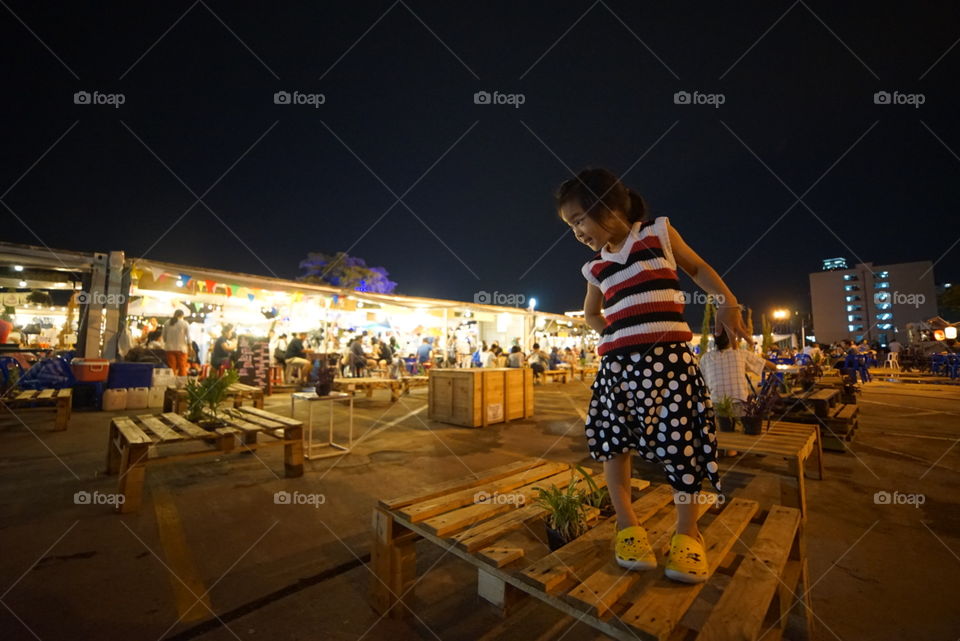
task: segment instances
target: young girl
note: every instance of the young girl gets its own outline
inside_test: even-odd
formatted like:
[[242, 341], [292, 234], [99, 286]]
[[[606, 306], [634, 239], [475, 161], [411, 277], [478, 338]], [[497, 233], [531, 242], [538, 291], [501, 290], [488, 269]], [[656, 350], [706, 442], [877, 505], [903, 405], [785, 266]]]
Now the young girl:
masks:
[[660, 464], [673, 491], [678, 517], [665, 573], [669, 578], [690, 584], [708, 579], [708, 564], [696, 520], [698, 492], [705, 477], [719, 491], [713, 407], [698, 366], [688, 346], [693, 334], [683, 317], [684, 297], [678, 286], [678, 264], [700, 287], [720, 300], [716, 323], [731, 335], [752, 342], [743, 324], [736, 299], [715, 271], [687, 245], [665, 217], [648, 220], [646, 202], [605, 169], [586, 169], [560, 186], [555, 197], [559, 215], [571, 228], [576, 238], [597, 253], [581, 269], [588, 284], [584, 305], [585, 321], [602, 336], [597, 350], [601, 358], [586, 419], [585, 433], [591, 457], [603, 462], [606, 481], [617, 516], [616, 561], [620, 566], [635, 570], [656, 568], [655, 554], [630, 505], [631, 450]]

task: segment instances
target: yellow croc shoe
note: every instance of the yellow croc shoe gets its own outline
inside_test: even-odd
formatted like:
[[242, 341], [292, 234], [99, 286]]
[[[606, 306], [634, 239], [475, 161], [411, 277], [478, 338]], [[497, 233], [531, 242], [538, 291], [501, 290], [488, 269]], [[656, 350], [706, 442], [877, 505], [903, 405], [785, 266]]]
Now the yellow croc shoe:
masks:
[[700, 583], [706, 581], [709, 577], [709, 571], [702, 534], [695, 538], [682, 534], [674, 534], [671, 540], [669, 556], [665, 571], [665, 575], [670, 579], [686, 583]]
[[647, 536], [646, 530], [640, 526], [632, 526], [620, 530], [617, 535], [615, 547], [615, 554], [617, 565], [630, 570], [647, 570], [655, 568], [657, 564], [656, 558]]

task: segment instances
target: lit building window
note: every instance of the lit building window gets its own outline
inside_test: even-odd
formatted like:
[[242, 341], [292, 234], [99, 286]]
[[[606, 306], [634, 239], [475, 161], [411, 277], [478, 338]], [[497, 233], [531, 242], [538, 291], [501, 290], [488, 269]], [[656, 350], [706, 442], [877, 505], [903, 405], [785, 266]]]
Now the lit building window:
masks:
[[852, 332], [853, 331], [858, 331], [863, 329], [863, 325], [861, 324], [851, 324], [849, 325], [848, 326], [848, 330]]
[[875, 307], [879, 310], [890, 310], [892, 307], [891, 303], [878, 303]]
[[844, 285], [844, 290], [848, 292], [853, 291], [859, 291], [859, 287], [856, 285]]
[[889, 271], [881, 271], [876, 274], [876, 278], [881, 279], [885, 279], [889, 277]]
[[887, 330], [893, 329], [893, 325], [890, 323], [883, 323], [885, 324], [880, 324], [879, 323], [878, 328], [882, 329]]
[[859, 295], [849, 295], [845, 297], [847, 303], [858, 301], [861, 300]]
[[887, 289], [890, 287], [890, 283], [887, 281], [881, 281], [875, 283], [875, 288], [878, 289]]
[[882, 313], [876, 314], [876, 319], [879, 320], [892, 320], [893, 315], [891, 314], [893, 313], [885, 312], [887, 313]]
[[861, 305], [847, 305], [847, 308], [846, 308], [848, 312], [859, 311], [863, 308], [862, 307]]
[[858, 276], [855, 274], [846, 274], [843, 276], [843, 280], [848, 281], [854, 281], [858, 280]]

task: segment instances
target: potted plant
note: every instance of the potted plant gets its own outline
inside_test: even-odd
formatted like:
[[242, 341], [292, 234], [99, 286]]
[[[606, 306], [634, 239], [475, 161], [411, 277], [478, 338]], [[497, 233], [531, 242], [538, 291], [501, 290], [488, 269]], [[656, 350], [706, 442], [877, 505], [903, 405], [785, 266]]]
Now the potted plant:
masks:
[[322, 364], [318, 371], [318, 377], [316, 387], [315, 389], [318, 396], [326, 396], [330, 394], [336, 374], [336, 369]]
[[595, 508], [598, 510], [601, 517], [607, 517], [614, 514], [614, 510], [607, 487], [599, 487], [593, 477], [581, 466], [577, 464], [576, 469], [581, 475], [588, 486], [589, 490], [586, 494], [585, 500], [588, 506]]
[[534, 502], [547, 511], [546, 528], [549, 550], [554, 551], [583, 534], [587, 529], [586, 517], [587, 499], [587, 493], [578, 487], [579, 480], [574, 474], [567, 485], [562, 488], [552, 485], [548, 487], [534, 487], [540, 492]]
[[187, 411], [186, 418], [190, 421], [196, 423], [205, 429], [212, 430], [225, 424], [219, 417], [219, 406], [227, 398], [229, 387], [238, 381], [239, 375], [235, 369], [226, 370], [222, 375], [213, 374], [202, 380], [190, 379], [186, 384], [187, 398]]
[[722, 432], [733, 432], [735, 428], [735, 415], [733, 399], [728, 396], [724, 396], [714, 403], [715, 410], [718, 418], [717, 419], [718, 429]]
[[775, 376], [768, 376], [762, 385], [759, 392], [752, 392], [743, 404], [743, 414], [740, 419], [744, 427], [744, 433], [754, 435], [761, 434], [763, 421], [769, 414], [779, 399], [778, 391], [779, 379]]

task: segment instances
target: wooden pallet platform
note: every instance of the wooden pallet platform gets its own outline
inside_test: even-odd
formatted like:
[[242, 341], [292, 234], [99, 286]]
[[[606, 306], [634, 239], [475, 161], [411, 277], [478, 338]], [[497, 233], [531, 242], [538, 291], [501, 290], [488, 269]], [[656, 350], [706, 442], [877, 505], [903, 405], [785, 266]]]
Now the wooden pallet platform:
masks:
[[[582, 536], [551, 553], [544, 541], [543, 511], [531, 502], [490, 500], [489, 496], [535, 496], [534, 486], [566, 483], [573, 472], [566, 464], [531, 458], [422, 490], [418, 493], [379, 502], [374, 511], [371, 597], [373, 607], [380, 613], [400, 618], [412, 614], [416, 569], [416, 541], [425, 539], [478, 568], [478, 593], [507, 615], [531, 596], [615, 639], [635, 641], [697, 638], [707, 640], [780, 638], [791, 610], [798, 607], [807, 639], [812, 630], [812, 613], [806, 591], [809, 583], [800, 511], [779, 505], [762, 512], [756, 502], [735, 498], [719, 506], [705, 502], [699, 514], [712, 575], [706, 584], [690, 585], [673, 582], [663, 575], [664, 558], [676, 520], [672, 489], [664, 485], [650, 487], [646, 481], [635, 481], [633, 509], [649, 535], [658, 556], [659, 569], [645, 572], [625, 571], [615, 563], [612, 550], [616, 529], [615, 517], [600, 519]], [[713, 600], [701, 597], [709, 587]], [[717, 602], [716, 589], [723, 591]]]
[[67, 430], [72, 410], [72, 389], [67, 387], [62, 389], [50, 389], [13, 391], [7, 396], [0, 398], [0, 403], [10, 410], [25, 408], [39, 408], [45, 410], [51, 409], [55, 412], [54, 431]]

